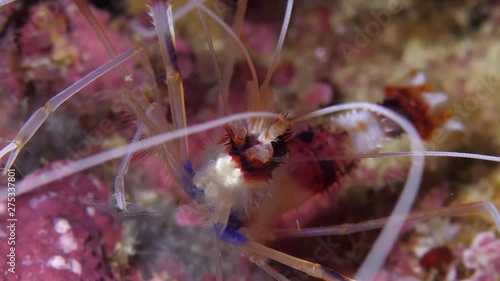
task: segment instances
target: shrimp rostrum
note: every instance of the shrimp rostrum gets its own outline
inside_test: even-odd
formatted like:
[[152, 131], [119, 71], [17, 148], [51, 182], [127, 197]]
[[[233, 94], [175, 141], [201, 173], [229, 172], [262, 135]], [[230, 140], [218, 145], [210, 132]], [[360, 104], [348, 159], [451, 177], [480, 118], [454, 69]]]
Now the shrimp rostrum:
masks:
[[[32, 114], [13, 139], [0, 150], [5, 173], [14, 166], [23, 148], [58, 108], [84, 88], [116, 67], [127, 83], [133, 83], [132, 75], [124, 63], [134, 58], [145, 68], [147, 75], [161, 77], [151, 91], [138, 100], [125, 88], [123, 94], [138, 122], [135, 133], [129, 144], [64, 163], [56, 169], [40, 171], [17, 183], [16, 196], [23, 196], [47, 184], [114, 159], [122, 158], [114, 183], [114, 204], [117, 211], [128, 213], [126, 175], [135, 153], [152, 149], [166, 168], [174, 186], [176, 204], [190, 206], [203, 221], [201, 230], [213, 234], [215, 251], [220, 251], [218, 241], [224, 242], [277, 280], [295, 280], [282, 271], [285, 265], [320, 280], [373, 280], [381, 271], [403, 228], [416, 221], [439, 217], [454, 217], [474, 213], [489, 215], [491, 229], [500, 230], [500, 215], [493, 202], [479, 202], [443, 207], [426, 211], [412, 212], [424, 174], [425, 157], [449, 157], [474, 159], [487, 162], [500, 162], [500, 157], [480, 154], [426, 150], [426, 144], [436, 132], [449, 134], [467, 129], [447, 106], [447, 95], [434, 90], [423, 71], [413, 71], [395, 82], [388, 83], [384, 90], [385, 96], [379, 103], [353, 102], [333, 105], [302, 115], [284, 112], [274, 98], [273, 79], [292, 16], [293, 0], [287, 0], [281, 32], [264, 80], [260, 78], [252, 57], [252, 51], [247, 48], [240, 37], [243, 28], [247, 1], [243, 0], [234, 5], [219, 0], [224, 12], [222, 19], [202, 1], [192, 0], [173, 13], [170, 0], [150, 0], [147, 7], [157, 40], [162, 72], [153, 69], [147, 48], [140, 47], [119, 54], [85, 1], [75, 0], [75, 4], [93, 28], [111, 57], [109, 61], [54, 96]], [[355, 175], [367, 158], [398, 158], [407, 178], [388, 218], [365, 217], [366, 221], [333, 226], [309, 227], [306, 217], [319, 216], [316, 206], [340, 189], [347, 178]], [[176, 48], [175, 21], [188, 12], [198, 14], [211, 56], [211, 65], [215, 74], [217, 96], [213, 111], [220, 118], [188, 126], [185, 94], [182, 73]], [[275, 241], [356, 233], [382, 229], [357, 271], [337, 267], [330, 269], [330, 263], [296, 257], [273, 247]], [[252, 79], [246, 83], [245, 99], [237, 102], [245, 111], [232, 114], [230, 91], [231, 78], [241, 54]], [[189, 140], [191, 136], [211, 129], [219, 134], [217, 140], [207, 146], [203, 156], [193, 155]], [[225, 41], [225, 54], [217, 54], [208, 24], [209, 20], [223, 30]], [[412, 150], [403, 152], [380, 152], [385, 144], [403, 137], [409, 141]], [[225, 280], [219, 254], [214, 263], [217, 281]], [[1, 198], [5, 202], [9, 197], [7, 189], [2, 187]], [[328, 252], [329, 256], [321, 261], [335, 259], [333, 252]]]

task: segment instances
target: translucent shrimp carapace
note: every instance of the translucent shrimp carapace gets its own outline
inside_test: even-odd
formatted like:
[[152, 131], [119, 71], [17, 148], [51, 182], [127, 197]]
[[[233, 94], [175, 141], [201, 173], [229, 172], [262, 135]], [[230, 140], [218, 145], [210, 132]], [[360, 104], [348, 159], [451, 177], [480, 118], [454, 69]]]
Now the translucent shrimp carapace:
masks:
[[[359, 161], [348, 156], [376, 152], [386, 140], [396, 137], [402, 133], [399, 128], [386, 117], [368, 110], [352, 110], [347, 113], [307, 124], [297, 124], [285, 114], [282, 119], [234, 122], [225, 127], [226, 135], [218, 142], [224, 146], [219, 149], [219, 154], [200, 167], [193, 176], [192, 184], [203, 193], [202, 199], [210, 213], [210, 220], [223, 233], [224, 227], [228, 225], [248, 226], [252, 228], [265, 229], [281, 214], [298, 207], [314, 195], [325, 192], [334, 186], [341, 186], [341, 181], [357, 167]], [[449, 111], [443, 109], [445, 101], [444, 94], [431, 92], [432, 88], [426, 81], [424, 72], [413, 72], [407, 85], [387, 86], [385, 99], [381, 104], [407, 117], [419, 131], [424, 139], [428, 139], [433, 131], [452, 119]], [[443, 126], [449, 130], [458, 128]]]

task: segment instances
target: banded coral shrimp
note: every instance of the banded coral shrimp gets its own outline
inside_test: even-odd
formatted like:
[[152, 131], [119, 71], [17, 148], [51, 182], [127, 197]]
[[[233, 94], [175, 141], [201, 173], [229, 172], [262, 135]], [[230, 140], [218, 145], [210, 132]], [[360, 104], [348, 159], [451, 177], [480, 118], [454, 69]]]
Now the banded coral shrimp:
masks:
[[[40, 185], [46, 180], [56, 180], [56, 178], [63, 177], [65, 173], [74, 173], [75, 171], [74, 166], [69, 165], [67, 166], [63, 166], [60, 171], [56, 171], [50, 174], [43, 174], [37, 175], [33, 180], [37, 182], [34, 184], [28, 182], [24, 187], [29, 186], [34, 188], [36, 185]], [[126, 154], [129, 149], [140, 149], [141, 145], [145, 145], [141, 147], [143, 148], [148, 147], [152, 144], [146, 142], [155, 140], [155, 138], [151, 138], [140, 142], [137, 142], [125, 148], [124, 146], [121, 150], [111, 150], [106, 152], [105, 154], [98, 154], [105, 157], [105, 159], [109, 159], [112, 157], [119, 157], [112, 154], [116, 152], [120, 151], [122, 156]], [[270, 253], [269, 250], [265, 250], [259, 247], [258, 250], [254, 248], [250, 247], [247, 251], [257, 251], [257, 254], [260, 254], [264, 256], [272, 256], [278, 254], [275, 252]], [[182, 130], [178, 130], [166, 134], [167, 138], [180, 137], [184, 136], [186, 133]], [[88, 157], [78, 163], [76, 167], [79, 169], [85, 169], [85, 163], [94, 159], [96, 159], [92, 157]], [[259, 258], [259, 256], [253, 256], [252, 259], [261, 266], [270, 270], [272, 269], [267, 268], [265, 263], [263, 259]], [[187, 129], [192, 132], [197, 130], [202, 131], [206, 130], [207, 126], [194, 126]], [[311, 269], [315, 270], [317, 268], [311, 264], [303, 263], [302, 266], [306, 269]], [[223, 120], [218, 120], [221, 122], [214, 122], [216, 124], [220, 124], [222, 126], [228, 123], [228, 118]], [[125, 204], [123, 200], [119, 201], [117, 204], [121, 209], [125, 209]], [[417, 176], [410, 179], [409, 182], [413, 182], [413, 184], [419, 186], [418, 181], [413, 181], [421, 176]], [[351, 104], [343, 108], [348, 109], [353, 107], [353, 104]], [[264, 113], [254, 115], [261, 117], [266, 116]], [[410, 154], [417, 159], [418, 153]], [[278, 118], [278, 115], [267, 115], [271, 117]], [[238, 115], [230, 115], [235, 119]], [[181, 129], [184, 125], [180, 124], [179, 126]], [[65, 167], [69, 167], [72, 169], [65, 169]], [[285, 256], [280, 255], [281, 259]], [[182, 143], [177, 145], [181, 147]], [[21, 183], [20, 188], [24, 186]], [[125, 53], [130, 55], [133, 53]], [[338, 109], [343, 107], [335, 107]], [[495, 160], [494, 156], [491, 160]], [[291, 262], [289, 258], [287, 262]], [[293, 265], [298, 266], [298, 263]], [[461, 156], [467, 156], [462, 154]], [[206, 123], [209, 124], [215, 124], [211, 123]], [[248, 117], [252, 115], [247, 115]]]

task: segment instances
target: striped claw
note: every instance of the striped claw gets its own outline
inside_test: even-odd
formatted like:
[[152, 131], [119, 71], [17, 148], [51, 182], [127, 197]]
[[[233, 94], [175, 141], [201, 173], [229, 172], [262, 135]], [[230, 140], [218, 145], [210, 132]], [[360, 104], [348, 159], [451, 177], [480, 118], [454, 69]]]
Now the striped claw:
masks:
[[396, 83], [385, 87], [385, 96], [382, 105], [399, 113], [408, 118], [417, 129], [421, 137], [425, 140], [429, 140], [436, 129], [442, 128], [448, 131], [460, 131], [462, 126], [458, 120], [452, 119], [454, 113], [445, 107], [448, 101], [448, 97], [445, 93], [435, 92], [432, 85], [428, 83], [425, 73], [414, 71]]

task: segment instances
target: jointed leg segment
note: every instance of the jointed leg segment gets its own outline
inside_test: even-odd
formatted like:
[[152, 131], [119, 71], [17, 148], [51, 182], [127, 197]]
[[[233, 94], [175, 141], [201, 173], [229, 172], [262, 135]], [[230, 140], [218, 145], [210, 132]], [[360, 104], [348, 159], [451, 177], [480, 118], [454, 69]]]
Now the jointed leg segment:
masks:
[[[331, 235], [345, 235], [382, 228], [387, 222], [389, 218], [381, 218], [353, 224], [346, 224], [335, 226], [325, 227], [309, 228], [297, 230], [293, 229], [294, 230], [277, 229], [272, 232], [277, 239], [295, 237], [315, 237]], [[477, 213], [488, 213], [492, 218], [499, 233], [500, 233], [500, 213], [497, 207], [492, 202], [478, 202], [474, 203], [452, 206], [451, 206], [434, 210], [410, 213], [406, 218], [407, 221], [411, 221], [422, 220], [437, 217], [446, 217], [466, 215]]]
[[37, 110], [29, 119], [20, 130], [12, 142], [1, 150], [0, 151], [0, 159], [10, 152], [11, 152], [10, 156], [6, 163], [4, 173], [12, 166], [20, 151], [32, 137], [35, 133], [50, 115], [53, 112], [61, 105], [83, 88], [112, 69], [118, 66], [140, 52], [142, 49], [133, 49], [123, 53], [112, 59], [100, 67], [90, 73], [69, 87], [53, 97], [42, 107]]

